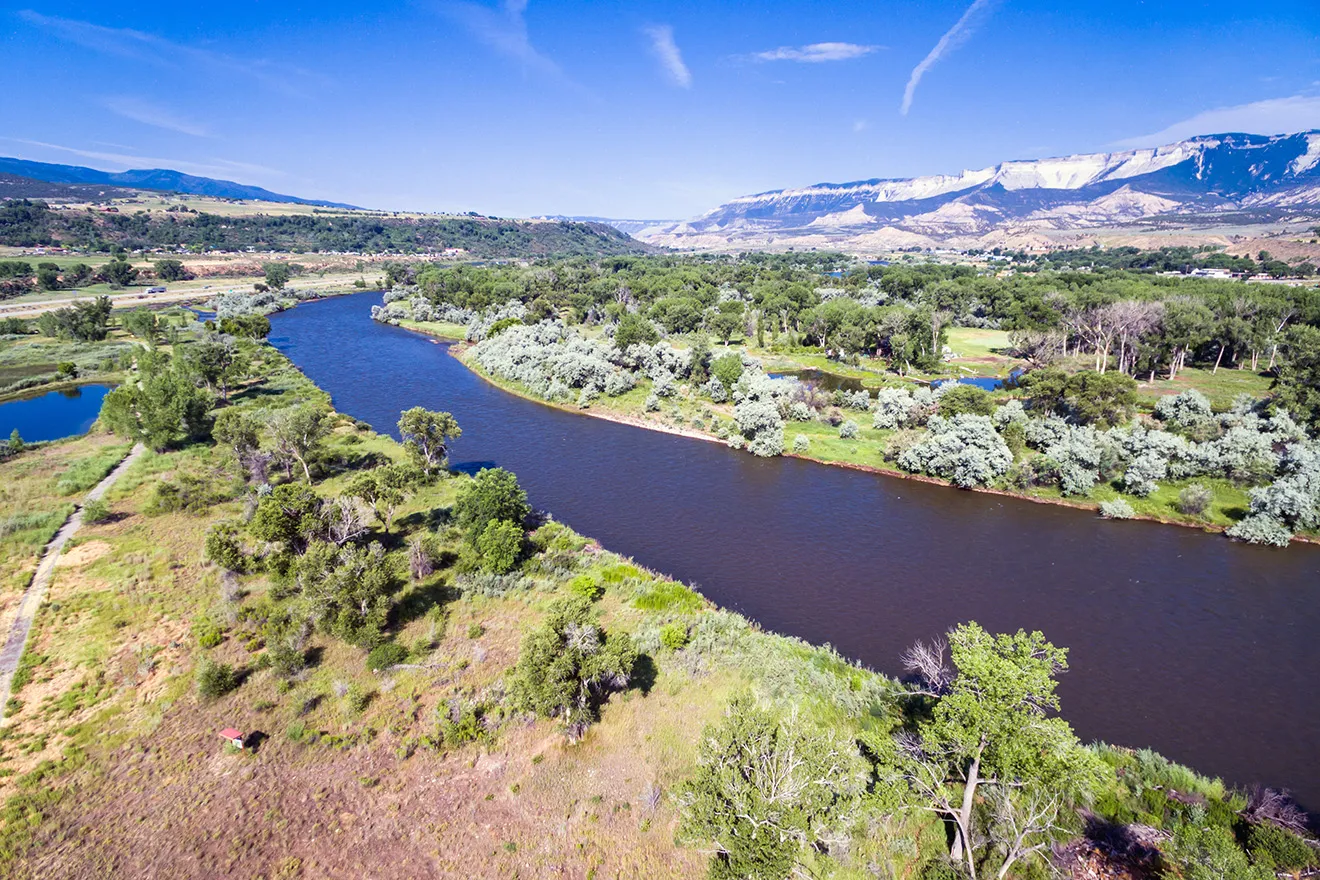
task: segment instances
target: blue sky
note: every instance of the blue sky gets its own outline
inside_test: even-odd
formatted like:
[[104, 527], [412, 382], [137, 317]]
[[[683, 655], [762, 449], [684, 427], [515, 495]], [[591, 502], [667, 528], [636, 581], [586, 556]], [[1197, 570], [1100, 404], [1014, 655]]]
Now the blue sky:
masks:
[[704, 3], [430, 0], [363, 5], [338, 2], [32, 3], [0, 12], [0, 87], [4, 108], [0, 154], [111, 169], [165, 167], [261, 185], [282, 192], [390, 209], [473, 210], [507, 217], [551, 213], [651, 218], [690, 217], [737, 195], [819, 182], [950, 173], [1007, 160], [1148, 145], [1223, 130], [1274, 132], [1320, 128], [1320, 9], [1314, 0], [1257, 3], [1017, 0]]

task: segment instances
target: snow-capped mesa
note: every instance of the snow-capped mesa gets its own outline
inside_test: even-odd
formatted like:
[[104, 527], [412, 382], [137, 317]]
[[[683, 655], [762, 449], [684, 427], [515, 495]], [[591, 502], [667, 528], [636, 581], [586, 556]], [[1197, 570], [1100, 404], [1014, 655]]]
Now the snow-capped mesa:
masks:
[[1223, 134], [1204, 136], [1161, 147], [1033, 160], [1008, 161], [988, 168], [909, 179], [880, 179], [779, 190], [738, 198], [695, 219], [646, 231], [639, 236], [653, 243], [672, 246], [707, 246], [722, 239], [731, 244], [767, 237], [818, 236], [834, 232], [862, 235], [875, 228], [914, 233], [934, 241], [989, 233], [1006, 226], [1055, 229], [1080, 229], [1180, 217], [1206, 222], [1231, 213], [1237, 222], [1276, 219], [1281, 211], [1320, 211], [1320, 134], [1320, 130], [1286, 135]]

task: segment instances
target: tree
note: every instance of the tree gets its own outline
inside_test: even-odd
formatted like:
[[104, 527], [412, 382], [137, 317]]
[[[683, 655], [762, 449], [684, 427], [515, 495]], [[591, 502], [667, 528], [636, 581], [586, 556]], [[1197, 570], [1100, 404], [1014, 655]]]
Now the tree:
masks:
[[637, 657], [636, 648], [627, 634], [609, 634], [592, 620], [593, 608], [589, 599], [577, 596], [559, 600], [552, 604], [542, 625], [524, 638], [510, 681], [510, 697], [515, 707], [546, 717], [559, 718], [565, 725], [571, 737], [577, 739], [590, 723], [598, 719], [600, 707], [611, 692], [625, 688], [629, 683]]
[[113, 433], [143, 442], [158, 452], [187, 439], [204, 435], [207, 427], [206, 420], [212, 400], [206, 392], [196, 386], [189, 374], [179, 368], [178, 362], [161, 353], [147, 352], [138, 358], [138, 376], [107, 393], [103, 402], [99, 420]]
[[1104, 427], [1116, 425], [1129, 420], [1136, 401], [1137, 382], [1131, 377], [1120, 373], [1097, 373], [1089, 371], [1081, 371], [1069, 379], [1069, 393], [1074, 417], [1083, 424], [1094, 424]]
[[78, 302], [72, 306], [44, 313], [37, 320], [38, 328], [43, 335], [83, 341], [100, 341], [106, 339], [111, 308], [111, 300], [103, 295], [94, 300]]
[[176, 259], [163, 259], [155, 262], [154, 266], [157, 277], [161, 280], [168, 282], [188, 280], [191, 276], [181, 261]]
[[1320, 328], [1304, 325], [1299, 325], [1288, 329], [1282, 344], [1284, 359], [1278, 370], [1276, 385], [1279, 401], [1299, 418], [1315, 427], [1320, 428]]
[[277, 291], [283, 289], [292, 277], [292, 269], [288, 264], [277, 262], [263, 264], [263, 272], [265, 279], [265, 283], [270, 290]]
[[124, 329], [133, 335], [145, 341], [152, 347], [156, 344], [158, 323], [156, 314], [145, 307], [140, 307], [123, 315], [120, 322]]
[[[1046, 714], [1059, 709], [1055, 678], [1067, 669], [1066, 650], [1051, 645], [1040, 632], [993, 636], [973, 622], [950, 631], [948, 645], [953, 671], [944, 663], [944, 644], [918, 645], [903, 656], [905, 666], [919, 675], [924, 687], [912, 695], [934, 704], [915, 733], [900, 733], [897, 742], [897, 770], [924, 806], [954, 823], [951, 859], [964, 862], [970, 877], [977, 877], [976, 849], [985, 838], [1002, 852], [1001, 879], [1016, 861], [1039, 850], [1052, 833], [1066, 798], [1087, 792], [1101, 781], [1101, 763], [1080, 745], [1066, 721]], [[975, 808], [983, 787], [999, 800], [998, 821], [986, 823]]]
[[232, 337], [221, 334], [211, 334], [186, 348], [188, 364], [198, 377], [210, 388], [219, 388], [223, 400], [227, 403], [230, 386], [246, 376], [250, 368], [250, 360]]
[[445, 412], [433, 412], [420, 407], [414, 407], [402, 413], [397, 426], [406, 449], [428, 477], [434, 469], [444, 465], [451, 442], [461, 437], [462, 432], [452, 414]]
[[490, 521], [477, 539], [476, 545], [481, 556], [483, 568], [496, 574], [504, 574], [514, 569], [522, 551], [524, 532], [520, 524], [505, 520]]
[[653, 324], [641, 315], [626, 311], [621, 317], [617, 326], [614, 339], [615, 344], [622, 352], [634, 344], [652, 345], [659, 341], [659, 335]]
[[340, 548], [322, 541], [309, 546], [296, 567], [301, 596], [307, 601], [320, 629], [368, 651], [382, 641], [392, 602], [391, 596], [397, 580], [392, 566], [381, 545], [376, 541], [365, 547], [352, 545]]
[[60, 272], [59, 266], [54, 263], [45, 262], [38, 265], [36, 276], [38, 285], [41, 289], [51, 291], [60, 289], [61, 285]]
[[997, 407], [989, 392], [973, 385], [957, 384], [939, 398], [938, 409], [940, 416], [947, 418], [964, 414], [987, 416], [992, 415]]
[[733, 352], [729, 352], [714, 360], [711, 365], [711, 374], [720, 381], [726, 389], [732, 389], [744, 372], [740, 354]]
[[329, 415], [325, 410], [313, 405], [304, 405], [277, 413], [269, 422], [269, 429], [275, 448], [276, 454], [283, 462], [287, 473], [291, 472], [292, 463], [296, 462], [302, 467], [306, 480], [311, 481], [310, 462], [321, 441], [330, 434], [332, 427]]
[[348, 494], [361, 500], [368, 504], [388, 535], [397, 507], [401, 505], [405, 497], [403, 489], [408, 484], [400, 466], [390, 465], [357, 475], [348, 486]]
[[128, 263], [125, 255], [121, 254], [103, 267], [102, 273], [112, 288], [117, 289], [131, 285], [137, 278], [140, 271]]
[[300, 553], [306, 549], [312, 539], [323, 531], [324, 525], [321, 515], [322, 507], [320, 497], [307, 484], [287, 483], [276, 487], [260, 499], [249, 527], [253, 537], [269, 543], [281, 544], [290, 551]]
[[708, 330], [727, 347], [730, 343], [733, 337], [743, 325], [742, 315], [729, 312], [720, 311], [714, 313], [707, 317], [706, 324]]
[[530, 513], [526, 492], [520, 487], [514, 474], [501, 468], [482, 470], [460, 490], [454, 508], [455, 521], [474, 546], [492, 521], [506, 521], [521, 524]]
[[808, 847], [821, 848], [846, 836], [846, 827], [859, 807], [868, 779], [868, 768], [854, 744], [829, 731], [814, 730], [794, 716], [782, 720], [754, 704], [750, 697], [740, 695], [729, 702], [723, 723], [706, 728], [700, 741], [696, 773], [679, 790], [682, 815], [681, 834], [701, 844], [712, 843], [716, 849], [710, 867], [711, 878], [778, 880], [789, 877]]
[[268, 336], [271, 328], [269, 318], [264, 315], [253, 313], [225, 317], [220, 319], [219, 328], [221, 333], [228, 335], [253, 339], [263, 339]]

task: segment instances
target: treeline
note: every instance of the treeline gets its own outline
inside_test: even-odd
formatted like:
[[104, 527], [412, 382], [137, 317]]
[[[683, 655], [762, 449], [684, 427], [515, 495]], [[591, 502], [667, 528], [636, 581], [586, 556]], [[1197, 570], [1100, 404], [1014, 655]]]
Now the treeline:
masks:
[[249, 249], [285, 252], [422, 253], [453, 248], [463, 249], [476, 258], [491, 259], [643, 253], [651, 249], [611, 227], [596, 223], [515, 221], [472, 217], [401, 218], [355, 214], [229, 217], [203, 213], [175, 213], [165, 214], [56, 211], [38, 200], [12, 200], [0, 203], [0, 245], [27, 247], [55, 245], [93, 251], [172, 249], [235, 251]]
[[1055, 250], [1035, 257], [1021, 256], [1039, 269], [1116, 269], [1147, 272], [1189, 272], [1199, 269], [1225, 269], [1236, 274], [1251, 275], [1261, 273], [1278, 278], [1311, 278], [1317, 274], [1316, 266], [1310, 260], [1299, 260], [1292, 264], [1276, 258], [1268, 251], [1260, 251], [1255, 259], [1246, 255], [1237, 256], [1226, 253], [1222, 248], [1211, 246], [1192, 247], [1188, 246], [1166, 247], [1150, 250], [1129, 246], [1112, 248], [1097, 247]]

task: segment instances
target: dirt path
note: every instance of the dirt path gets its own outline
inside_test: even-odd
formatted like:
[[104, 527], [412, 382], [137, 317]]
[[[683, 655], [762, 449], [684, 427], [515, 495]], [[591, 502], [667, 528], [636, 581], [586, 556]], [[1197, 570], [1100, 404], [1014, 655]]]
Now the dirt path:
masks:
[[[51, 577], [64, 545], [81, 527], [83, 507], [79, 505], [47, 545], [31, 582], [20, 603], [17, 614], [0, 654], [0, 724], [4, 721], [5, 709], [10, 696], [12, 679], [22, 654], [37, 610], [44, 599]], [[139, 443], [108, 475], [89, 492], [84, 501], [99, 499], [122, 474], [146, 449]]]

